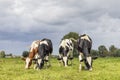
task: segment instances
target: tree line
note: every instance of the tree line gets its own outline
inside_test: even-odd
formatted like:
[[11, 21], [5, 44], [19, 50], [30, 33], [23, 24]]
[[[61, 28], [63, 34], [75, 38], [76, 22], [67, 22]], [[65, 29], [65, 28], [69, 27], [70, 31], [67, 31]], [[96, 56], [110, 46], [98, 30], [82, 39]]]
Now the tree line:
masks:
[[11, 57], [13, 57], [12, 53], [8, 54], [7, 55], [3, 49], [1, 52], [0, 50], [0, 58]]
[[120, 57], [120, 49], [116, 47], [113, 45], [112, 45], [107, 49], [105, 45], [100, 45], [98, 48], [98, 50], [91, 50], [91, 54], [94, 56], [105, 57]]
[[[105, 57], [109, 56], [110, 57], [120, 57], [120, 49], [116, 47], [113, 45], [112, 45], [107, 49], [105, 45], [100, 45], [97, 50], [93, 49], [91, 51], [91, 55], [94, 56]], [[65, 39], [71, 39], [73, 41], [74, 45], [74, 49], [73, 53], [75, 57], [78, 57], [79, 54], [77, 50], [77, 45], [76, 41], [79, 37], [79, 34], [75, 32], [69, 32], [68, 34], [64, 35], [62, 39], [60, 40]], [[23, 57], [27, 57], [29, 54], [29, 52], [27, 51], [23, 51], [22, 55]], [[5, 51], [0, 51], [0, 57], [5, 57], [6, 56]], [[11, 55], [11, 54], [10, 53], [10, 55]]]

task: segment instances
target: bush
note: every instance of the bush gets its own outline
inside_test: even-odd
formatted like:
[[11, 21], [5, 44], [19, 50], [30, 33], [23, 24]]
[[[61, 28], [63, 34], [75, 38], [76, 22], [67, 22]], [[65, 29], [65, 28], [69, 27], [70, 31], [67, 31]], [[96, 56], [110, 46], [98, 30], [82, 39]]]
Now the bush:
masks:
[[22, 56], [24, 57], [28, 57], [29, 53], [28, 51], [23, 51]]
[[5, 58], [5, 51], [1, 51], [0, 54], [0, 58]]

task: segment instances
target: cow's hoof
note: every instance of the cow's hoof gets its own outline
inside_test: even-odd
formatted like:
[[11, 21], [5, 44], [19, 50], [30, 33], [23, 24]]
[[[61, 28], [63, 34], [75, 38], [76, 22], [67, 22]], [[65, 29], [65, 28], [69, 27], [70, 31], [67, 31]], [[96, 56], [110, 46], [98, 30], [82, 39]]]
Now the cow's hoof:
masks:
[[90, 68], [89, 71], [92, 71], [92, 68]]

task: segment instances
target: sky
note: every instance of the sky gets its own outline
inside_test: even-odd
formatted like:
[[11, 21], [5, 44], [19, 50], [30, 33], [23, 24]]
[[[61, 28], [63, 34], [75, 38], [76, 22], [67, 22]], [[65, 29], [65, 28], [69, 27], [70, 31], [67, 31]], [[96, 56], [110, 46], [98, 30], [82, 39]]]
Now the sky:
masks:
[[120, 48], [120, 0], [0, 0], [0, 50], [4, 50], [7, 54], [11, 53], [17, 55], [21, 55], [23, 51], [29, 50], [31, 43], [35, 40], [39, 40], [45, 38], [51, 39], [53, 43], [53, 54], [58, 54], [58, 49], [61, 38], [66, 34], [70, 32], [76, 32], [79, 34], [87, 34], [91, 37], [93, 41], [93, 45], [92, 47], [93, 49], [97, 49], [99, 45], [105, 45], [107, 48], [114, 44], [117, 48]]

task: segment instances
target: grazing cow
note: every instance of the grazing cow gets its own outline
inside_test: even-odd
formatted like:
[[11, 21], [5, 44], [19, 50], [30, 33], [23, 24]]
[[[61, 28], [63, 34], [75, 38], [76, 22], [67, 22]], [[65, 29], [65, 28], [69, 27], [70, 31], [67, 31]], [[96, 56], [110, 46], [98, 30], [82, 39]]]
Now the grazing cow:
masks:
[[[26, 69], [30, 68], [31, 64], [32, 64], [32, 60], [35, 60], [35, 64], [36, 62], [38, 57], [39, 57], [38, 53], [38, 49], [40, 49], [37, 47], [41, 46], [38, 44], [42, 44], [43, 41], [46, 41], [49, 46], [48, 49], [49, 47], [49, 53], [52, 54], [53, 48], [51, 40], [44, 38], [45, 39], [33, 41], [30, 47], [29, 56], [27, 58], [23, 58], [21, 59], [25, 60], [26, 64], [25, 67]], [[36, 68], [36, 66], [33, 67]]]
[[[80, 71], [82, 68], [81, 62], [84, 61], [86, 67], [86, 69], [91, 70], [92, 70], [92, 58], [90, 53], [92, 45], [92, 41], [90, 37], [88, 35], [84, 34], [82, 36], [81, 34], [77, 42], [78, 44], [79, 58], [80, 63], [79, 68]], [[84, 57], [84, 58], [83, 59], [83, 57]]]
[[[42, 39], [38, 47], [38, 52], [37, 63], [36, 68], [41, 69], [42, 69], [43, 65], [44, 67], [44, 62], [48, 62], [49, 60], [49, 58], [48, 58], [51, 53], [52, 55], [53, 48], [51, 40], [47, 39], [43, 39], [43, 41]], [[49, 63], [49, 65], [50, 65], [50, 64]]]
[[72, 61], [73, 57], [73, 44], [71, 40], [69, 39], [65, 39], [61, 41], [59, 48], [59, 56], [58, 60], [62, 61], [65, 67], [67, 67], [68, 63], [68, 59], [71, 59]]
[[21, 58], [26, 61], [26, 66], [25, 67], [26, 69], [30, 68], [31, 64], [32, 64], [32, 60], [34, 57], [38, 52], [38, 48], [39, 44], [41, 41], [39, 40], [35, 40], [37, 41], [33, 41], [30, 47], [29, 56], [26, 58]]

